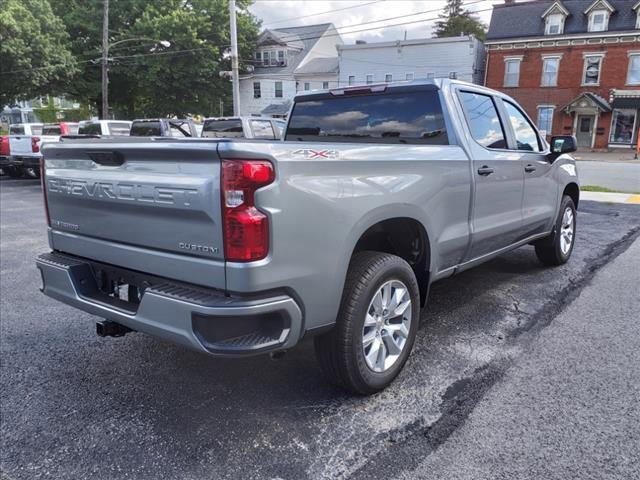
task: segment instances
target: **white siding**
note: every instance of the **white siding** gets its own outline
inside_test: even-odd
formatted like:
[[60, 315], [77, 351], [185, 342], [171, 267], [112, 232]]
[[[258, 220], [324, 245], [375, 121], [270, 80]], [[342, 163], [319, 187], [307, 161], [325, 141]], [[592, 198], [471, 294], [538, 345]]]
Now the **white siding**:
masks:
[[310, 90], [319, 90], [323, 89], [323, 82], [328, 82], [330, 88], [334, 88], [338, 86], [338, 74], [312, 75], [300, 75], [295, 75], [298, 82], [298, 92], [302, 92], [304, 89], [304, 84], [308, 82], [310, 85]]
[[[245, 116], [256, 115], [260, 115], [262, 110], [268, 106], [275, 103], [285, 103], [288, 99], [292, 99], [296, 94], [295, 80], [286, 77], [282, 79], [283, 87], [283, 98], [275, 98], [275, 84], [277, 80], [271, 77], [266, 79], [258, 77], [240, 79], [240, 115]], [[261, 86], [261, 98], [254, 98], [253, 82], [260, 82]]]
[[404, 81], [408, 72], [416, 80], [428, 78], [429, 75], [448, 78], [451, 72], [456, 72], [458, 79], [482, 84], [484, 65], [483, 45], [474, 38], [465, 37], [464, 39], [428, 39], [421, 41], [412, 41], [376, 44], [369, 44], [339, 48], [340, 85], [347, 85], [349, 75], [355, 76], [356, 84], [365, 84], [367, 75], [373, 75], [373, 83], [385, 82], [385, 75], [391, 74], [394, 81]]

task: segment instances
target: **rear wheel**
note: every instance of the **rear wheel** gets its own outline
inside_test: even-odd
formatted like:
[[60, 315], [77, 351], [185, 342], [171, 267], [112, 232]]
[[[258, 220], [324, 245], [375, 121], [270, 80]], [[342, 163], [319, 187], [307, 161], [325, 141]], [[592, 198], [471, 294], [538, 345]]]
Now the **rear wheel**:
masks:
[[550, 236], [539, 241], [535, 245], [535, 252], [541, 262], [546, 265], [553, 266], [564, 264], [570, 258], [574, 245], [576, 226], [576, 210], [572, 199], [568, 196], [563, 196], [555, 226], [554, 231]]
[[321, 369], [330, 380], [349, 391], [360, 394], [372, 394], [388, 386], [402, 369], [412, 349], [418, 326], [420, 310], [419, 291], [415, 275], [408, 263], [399, 257], [385, 253], [371, 252], [359, 252], [351, 259], [336, 325], [330, 332], [315, 338], [315, 350]]

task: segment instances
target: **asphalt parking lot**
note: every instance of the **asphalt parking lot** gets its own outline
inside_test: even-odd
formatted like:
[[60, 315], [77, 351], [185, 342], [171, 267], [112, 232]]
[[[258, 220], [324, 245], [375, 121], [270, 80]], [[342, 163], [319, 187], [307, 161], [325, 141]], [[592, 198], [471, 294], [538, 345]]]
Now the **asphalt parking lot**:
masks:
[[[315, 479], [357, 477], [379, 478], [393, 476], [378, 467], [386, 453], [421, 438], [421, 456], [432, 454], [459, 429], [485, 395], [498, 385], [507, 370], [581, 292], [597, 272], [629, 247], [640, 234], [640, 218], [638, 206], [584, 202], [579, 207], [577, 243], [569, 264], [553, 269], [541, 267], [530, 246], [511, 252], [480, 267], [434, 285], [411, 358], [397, 381], [388, 390], [368, 398], [350, 397], [325, 382], [316, 366], [309, 341], [275, 362], [266, 356], [243, 360], [218, 360], [139, 334], [131, 334], [117, 340], [95, 336], [95, 318], [39, 294], [34, 258], [47, 249], [39, 182], [4, 180], [0, 180], [0, 252], [1, 454], [1, 471], [8, 479], [156, 478], [250, 478]], [[404, 474], [399, 465], [394, 475]]]

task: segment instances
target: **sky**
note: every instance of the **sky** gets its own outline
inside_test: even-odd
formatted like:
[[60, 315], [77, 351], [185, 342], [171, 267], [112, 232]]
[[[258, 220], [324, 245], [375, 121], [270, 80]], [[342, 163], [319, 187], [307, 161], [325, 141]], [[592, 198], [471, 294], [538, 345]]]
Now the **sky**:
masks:
[[[410, 39], [431, 37], [434, 23], [446, 2], [445, 0], [318, 0], [256, 0], [249, 10], [261, 20], [264, 28], [278, 28], [331, 22], [336, 26], [345, 43], [354, 43], [357, 39], [369, 42], [402, 40], [405, 36]], [[503, 3], [503, 0], [463, 0], [469, 10], [478, 12], [477, 15], [487, 26], [490, 20], [492, 4]]]

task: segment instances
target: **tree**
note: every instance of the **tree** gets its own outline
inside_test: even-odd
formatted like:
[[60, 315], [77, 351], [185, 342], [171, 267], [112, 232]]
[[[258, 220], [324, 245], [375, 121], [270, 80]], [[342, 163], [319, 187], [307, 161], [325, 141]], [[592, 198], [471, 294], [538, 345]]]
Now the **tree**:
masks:
[[485, 39], [487, 27], [471, 12], [463, 8], [463, 0], [447, 0], [447, 4], [443, 13], [439, 15], [440, 20], [436, 22], [435, 37], [449, 37], [472, 34], [481, 40]]
[[[226, 53], [230, 44], [228, 4], [227, 0], [128, 0], [110, 2], [110, 42], [113, 46], [109, 52], [109, 102], [117, 117], [126, 118], [162, 116], [181, 116], [200, 113], [210, 115], [217, 110], [220, 99], [227, 101], [231, 94], [230, 81], [219, 78], [219, 71], [231, 69]], [[100, 105], [100, 68], [102, 3], [98, 1], [66, 0], [57, 6], [72, 40], [72, 50], [83, 67], [72, 86], [72, 96]], [[240, 0], [237, 24], [241, 58], [253, 58], [254, 43], [258, 32], [258, 21], [246, 11], [250, 0]], [[167, 48], [161, 44], [166, 41], [171, 43]]]
[[0, 106], [13, 103], [17, 100], [26, 100], [47, 93], [57, 94], [64, 93], [65, 85], [74, 75], [77, 69], [74, 59], [69, 49], [69, 38], [59, 17], [54, 14], [48, 0], [2, 0], [0, 11]]

